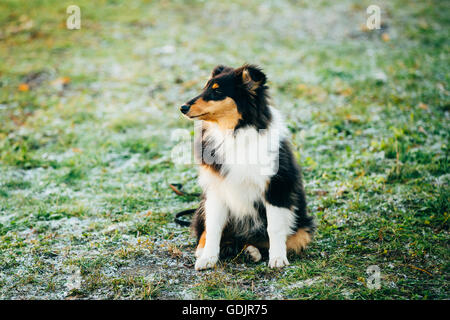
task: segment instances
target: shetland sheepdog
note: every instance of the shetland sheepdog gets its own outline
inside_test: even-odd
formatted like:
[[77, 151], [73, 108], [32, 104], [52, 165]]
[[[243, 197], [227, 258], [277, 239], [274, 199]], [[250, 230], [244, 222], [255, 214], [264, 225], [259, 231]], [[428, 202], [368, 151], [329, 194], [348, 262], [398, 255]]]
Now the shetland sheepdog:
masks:
[[288, 132], [280, 112], [269, 104], [268, 87], [266, 83], [266, 76], [258, 66], [245, 64], [237, 69], [221, 65], [215, 67], [202, 92], [197, 96], [181, 106], [180, 111], [189, 119], [200, 120], [201, 132], [195, 142], [195, 156], [199, 164], [199, 183], [203, 191], [202, 201], [193, 218], [191, 227], [197, 241], [195, 270], [213, 268], [222, 256], [244, 252], [256, 263], [262, 259], [262, 252], [268, 252], [269, 267], [278, 268], [288, 265], [287, 252], [292, 251], [298, 253], [311, 241], [315, 226], [312, 217], [308, 216], [301, 171], [291, 150]]

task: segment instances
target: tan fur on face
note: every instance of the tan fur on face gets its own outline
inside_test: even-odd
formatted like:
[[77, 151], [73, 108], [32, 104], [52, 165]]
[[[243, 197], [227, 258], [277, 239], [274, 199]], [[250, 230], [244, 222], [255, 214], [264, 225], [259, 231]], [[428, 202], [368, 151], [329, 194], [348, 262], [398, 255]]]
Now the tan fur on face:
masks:
[[208, 101], [203, 100], [203, 98], [200, 98], [191, 106], [189, 111], [186, 115], [191, 118], [208, 121], [215, 122], [223, 129], [233, 129], [236, 125], [241, 117], [237, 109], [237, 106], [233, 99], [228, 97], [223, 100], [217, 101], [212, 100]]

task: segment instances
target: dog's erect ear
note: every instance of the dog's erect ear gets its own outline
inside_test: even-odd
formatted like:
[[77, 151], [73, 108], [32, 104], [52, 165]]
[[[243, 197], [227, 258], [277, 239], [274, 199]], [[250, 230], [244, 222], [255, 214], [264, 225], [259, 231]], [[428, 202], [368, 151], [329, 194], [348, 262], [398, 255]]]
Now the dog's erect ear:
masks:
[[266, 83], [266, 76], [260, 68], [254, 65], [245, 65], [235, 70], [236, 74], [240, 80], [249, 90], [253, 91], [255, 90]]
[[212, 78], [224, 72], [234, 70], [231, 68], [223, 65], [219, 65], [215, 67], [212, 72], [211, 77]]

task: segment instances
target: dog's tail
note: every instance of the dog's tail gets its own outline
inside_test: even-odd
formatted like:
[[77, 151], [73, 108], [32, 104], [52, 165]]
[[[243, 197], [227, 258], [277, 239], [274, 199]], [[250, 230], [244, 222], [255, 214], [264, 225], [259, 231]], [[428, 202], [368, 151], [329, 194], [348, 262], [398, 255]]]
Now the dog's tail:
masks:
[[[175, 214], [174, 222], [182, 226], [187, 226], [188, 228], [191, 224], [191, 222], [179, 218], [186, 215], [193, 214], [198, 208], [195, 209], [190, 209], [184, 210]], [[182, 196], [186, 195], [193, 196], [200, 196], [200, 194], [194, 194], [196, 193], [191, 194], [187, 194], [183, 191], [181, 190], [183, 185], [175, 183], [173, 183], [169, 185], [170, 187], [177, 195]]]
[[182, 226], [187, 226], [188, 228], [191, 224], [191, 222], [179, 218], [182, 216], [187, 215], [194, 213], [197, 209], [197, 208], [195, 209], [190, 209], [179, 212], [175, 214], [174, 222]]

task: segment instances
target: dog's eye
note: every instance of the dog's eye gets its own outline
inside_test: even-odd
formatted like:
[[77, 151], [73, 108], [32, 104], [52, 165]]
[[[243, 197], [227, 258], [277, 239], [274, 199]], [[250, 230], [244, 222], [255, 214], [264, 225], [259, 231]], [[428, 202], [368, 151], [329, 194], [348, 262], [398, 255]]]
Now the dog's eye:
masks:
[[219, 98], [223, 97], [224, 93], [219, 90], [215, 89], [213, 93], [214, 97]]
[[210, 94], [209, 95], [210, 99], [215, 100], [222, 100], [224, 96], [224, 94], [220, 91], [216, 89], [215, 90], [211, 90]]

